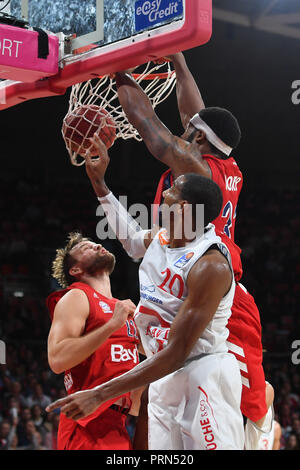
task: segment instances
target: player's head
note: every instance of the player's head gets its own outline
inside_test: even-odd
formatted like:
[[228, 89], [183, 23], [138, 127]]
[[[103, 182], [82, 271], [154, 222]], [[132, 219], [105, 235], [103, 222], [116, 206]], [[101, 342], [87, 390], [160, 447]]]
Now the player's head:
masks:
[[212, 153], [216, 153], [226, 158], [229, 157], [233, 149], [237, 147], [241, 138], [241, 132], [239, 124], [235, 116], [231, 112], [226, 109], [217, 107], [210, 107], [203, 109], [198, 113], [192, 117], [186, 131], [182, 137], [185, 140], [190, 142], [195, 141], [204, 148], [205, 145], [204, 151], [209, 151]]
[[[174, 220], [176, 225], [175, 217], [177, 220], [181, 218], [181, 226], [182, 224], [182, 218], [189, 215], [194, 230], [195, 228], [199, 234], [201, 230], [217, 218], [222, 208], [223, 200], [221, 189], [213, 180], [197, 174], [189, 173], [180, 176], [176, 179], [172, 187], [163, 192], [165, 206], [176, 207], [179, 209], [174, 211]], [[203, 227], [198, 227], [199, 221], [197, 217], [200, 213], [197, 209], [201, 211]]]
[[115, 265], [115, 258], [113, 254], [104, 249], [101, 244], [97, 244], [85, 237], [79, 232], [71, 232], [68, 237], [68, 241], [65, 247], [57, 250], [55, 259], [52, 266], [52, 275], [59, 283], [63, 288], [67, 287], [74, 282], [84, 279], [85, 276], [93, 277], [103, 272], [110, 274], [112, 273]]

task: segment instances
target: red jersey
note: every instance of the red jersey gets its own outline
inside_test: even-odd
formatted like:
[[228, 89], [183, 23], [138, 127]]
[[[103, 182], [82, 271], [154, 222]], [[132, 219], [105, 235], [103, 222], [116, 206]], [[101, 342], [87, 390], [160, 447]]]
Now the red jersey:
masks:
[[223, 197], [223, 207], [218, 217], [213, 222], [218, 232], [223, 233], [234, 242], [235, 225], [236, 217], [236, 211], [239, 197], [243, 183], [243, 176], [235, 160], [231, 157], [224, 160], [211, 155], [203, 155], [203, 159], [208, 163], [212, 173], [212, 179], [221, 189]]
[[[243, 176], [238, 166], [233, 157], [224, 160], [212, 155], [203, 155], [203, 159], [208, 163], [212, 173], [212, 180], [220, 187], [223, 198], [223, 206], [218, 217], [212, 222], [215, 226], [217, 235], [219, 235], [230, 251], [236, 281], [240, 280], [242, 276], [241, 249], [234, 243], [234, 235], [237, 205], [243, 182]], [[154, 220], [156, 220], [158, 210], [158, 206], [162, 203], [162, 192], [172, 186], [173, 180], [171, 170], [167, 170], [162, 176], [158, 185], [154, 203]]]
[[[64, 381], [68, 395], [83, 389], [84, 390], [89, 389], [106, 382], [115, 377], [119, 376], [132, 369], [139, 361], [137, 346], [139, 342], [136, 326], [133, 320], [128, 320], [124, 326], [115, 332], [90, 356], [81, 363], [69, 370], [65, 370]], [[55, 292], [49, 295], [47, 299], [47, 304], [52, 320], [55, 307], [58, 301], [69, 291], [73, 289], [80, 289], [84, 291], [88, 298], [90, 310], [85, 327], [84, 334], [102, 326], [112, 317], [115, 305], [118, 300], [114, 298], [111, 299], [104, 296], [86, 284], [79, 282], [75, 282], [66, 289]], [[120, 398], [122, 401], [122, 406], [130, 408], [131, 404], [130, 394], [129, 392], [119, 397], [114, 398], [109, 401], [102, 404], [97, 410], [87, 417], [77, 421], [81, 426], [85, 426], [100, 415]], [[61, 418], [59, 430], [59, 436], [61, 444], [63, 440], [67, 440], [73, 431], [76, 422], [61, 414]]]

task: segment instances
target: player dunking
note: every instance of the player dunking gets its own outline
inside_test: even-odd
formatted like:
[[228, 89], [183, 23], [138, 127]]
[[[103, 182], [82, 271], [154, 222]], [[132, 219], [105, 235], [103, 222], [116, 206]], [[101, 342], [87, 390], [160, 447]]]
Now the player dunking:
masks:
[[[128, 371], [138, 363], [138, 355], [137, 346], [139, 342], [132, 316], [136, 306], [129, 300], [119, 301], [112, 296], [109, 277], [114, 268], [115, 257], [101, 246], [84, 237], [79, 233], [72, 233], [65, 248], [57, 250], [57, 255], [53, 265], [53, 275], [64, 289], [51, 294], [47, 300], [52, 322], [48, 340], [48, 358], [51, 369], [56, 373], [64, 373], [64, 382], [68, 394], [93, 387]], [[58, 450], [128, 450], [132, 448], [130, 439], [125, 426], [126, 415], [135, 405], [130, 394], [126, 393], [116, 399], [108, 400], [89, 417], [75, 422], [62, 413], [60, 419], [58, 434]]]
[[[235, 357], [226, 350], [227, 331], [226, 326], [230, 314], [235, 285], [229, 252], [210, 223], [218, 214], [222, 205], [222, 196], [219, 187], [212, 181], [199, 175], [189, 174], [177, 178], [171, 188], [164, 193], [164, 200], [167, 207], [175, 209], [169, 221], [168, 230], [162, 229], [155, 235], [150, 231], [138, 230], [124, 208], [106, 186], [104, 178], [109, 159], [106, 148], [96, 136], [93, 143], [98, 141], [100, 158], [96, 161], [86, 156], [86, 167], [93, 186], [111, 225], [128, 253], [134, 257], [144, 257], [139, 270], [140, 286], [140, 301], [135, 314], [135, 320], [139, 329], [147, 359], [127, 373], [91, 390], [76, 393], [49, 405], [47, 412], [59, 407], [67, 417], [77, 420], [92, 413], [106, 400], [150, 383], [149, 394], [149, 449], [177, 450], [236, 449], [242, 450], [244, 443], [242, 414], [240, 410], [241, 382], [238, 364]], [[189, 220], [195, 234], [191, 239], [178, 229], [184, 226], [185, 217]], [[197, 204], [204, 204], [204, 228], [199, 225], [196, 215]]]
[[265, 378], [262, 363], [261, 327], [260, 314], [253, 298], [239, 281], [242, 276], [241, 249], [234, 243], [234, 234], [236, 218], [236, 209], [243, 182], [243, 176], [230, 152], [238, 146], [241, 136], [240, 127], [235, 117], [227, 110], [219, 108], [206, 108], [198, 87], [186, 64], [183, 54], [180, 53], [170, 57], [173, 62], [177, 78], [177, 100], [183, 126], [185, 131], [181, 138], [175, 136], [160, 122], [146, 95], [127, 72], [117, 74], [116, 78], [119, 100], [130, 122], [138, 131], [152, 155], [170, 168], [161, 178], [155, 198], [156, 210], [162, 200], [163, 191], [171, 186], [175, 178], [188, 172], [193, 172], [210, 178], [220, 186], [223, 196], [223, 205], [219, 216], [213, 221], [217, 233], [230, 250], [236, 282], [236, 290], [228, 326], [229, 332], [228, 345], [231, 352], [235, 354], [240, 363], [243, 386], [241, 409], [247, 419], [246, 434], [253, 422], [257, 428], [268, 425], [265, 421], [271, 402], [266, 402]]

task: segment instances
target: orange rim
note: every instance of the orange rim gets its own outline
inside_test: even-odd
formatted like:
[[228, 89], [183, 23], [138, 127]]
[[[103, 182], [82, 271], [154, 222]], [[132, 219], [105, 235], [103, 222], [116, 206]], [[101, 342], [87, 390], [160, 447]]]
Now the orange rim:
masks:
[[[173, 76], [175, 73], [175, 71], [170, 72], [172, 73], [166, 73], [168, 72], [162, 73], [154, 73], [143, 76], [143, 74], [132, 74], [133, 79], [137, 79], [142, 78], [142, 80], [146, 80], [150, 81], [155, 79], [166, 80], [169, 76]], [[107, 75], [97, 77], [101, 79], [107, 76]]]
[[153, 80], [157, 78], [163, 80], [167, 79], [170, 75], [172, 75], [171, 76], [175, 74], [175, 71], [172, 71], [171, 74], [167, 73], [168, 72], [162, 73], [155, 73], [147, 75], [146, 74], [144, 78], [143, 75], [144, 74], [132, 74], [132, 76], [136, 79], [142, 77], [143, 80]]

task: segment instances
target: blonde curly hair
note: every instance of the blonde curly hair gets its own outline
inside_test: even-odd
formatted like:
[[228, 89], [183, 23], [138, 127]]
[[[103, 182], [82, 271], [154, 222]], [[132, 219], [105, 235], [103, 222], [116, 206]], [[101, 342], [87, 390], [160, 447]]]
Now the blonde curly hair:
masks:
[[83, 241], [89, 241], [89, 239], [85, 237], [84, 238], [81, 232], [70, 232], [67, 239], [68, 241], [65, 247], [56, 250], [56, 256], [52, 264], [52, 277], [57, 280], [61, 287], [64, 288], [68, 287], [75, 280], [69, 273], [70, 268], [73, 266], [75, 260], [70, 253], [73, 248], [78, 244]]

